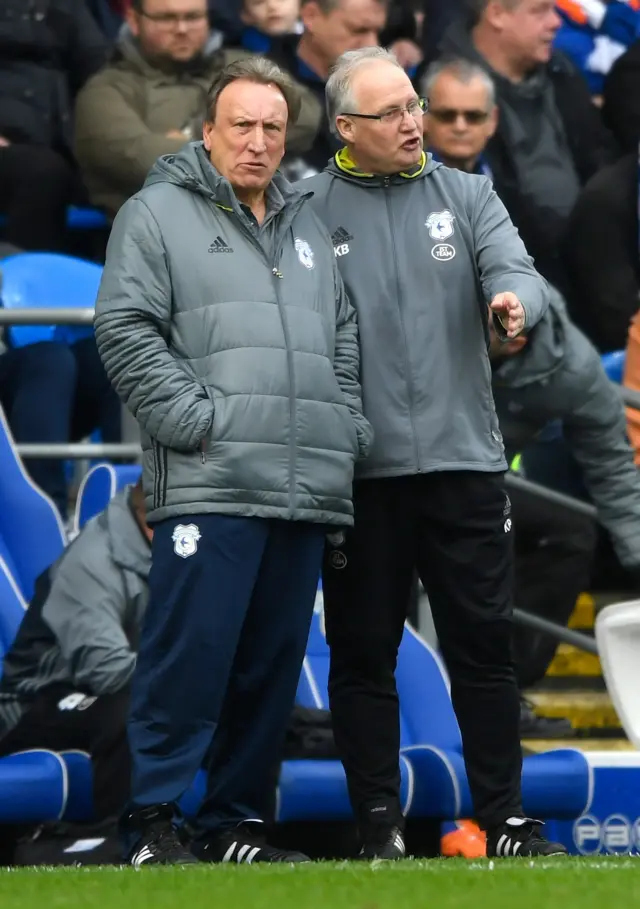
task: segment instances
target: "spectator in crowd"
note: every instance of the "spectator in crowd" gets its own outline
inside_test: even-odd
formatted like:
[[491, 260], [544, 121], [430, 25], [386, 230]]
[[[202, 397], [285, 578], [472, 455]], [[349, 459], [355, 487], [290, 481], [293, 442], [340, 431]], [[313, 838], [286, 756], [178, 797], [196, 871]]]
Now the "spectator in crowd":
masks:
[[421, 80], [421, 87], [429, 105], [424, 121], [425, 139], [434, 160], [469, 173], [481, 174], [492, 178], [492, 173], [485, 156], [486, 145], [496, 130], [498, 116], [493, 82], [484, 69], [478, 65], [462, 59], [439, 61], [431, 65]]
[[81, 194], [72, 152], [73, 112], [74, 98], [88, 78], [100, 68], [106, 58], [106, 43], [83, 0], [5, 0], [0, 6], [0, 201], [0, 213], [6, 216], [5, 241], [27, 250], [58, 250], [64, 248], [67, 205]]
[[[248, 52], [241, 50], [220, 50], [221, 35], [210, 31], [206, 0], [133, 0], [127, 15], [127, 26], [118, 39], [115, 59], [89, 82], [78, 98], [76, 117], [76, 151], [93, 203], [114, 215], [127, 198], [140, 189], [148, 172], [160, 155], [177, 153], [189, 140], [200, 138], [207, 90], [213, 78], [228, 62], [249, 57]], [[314, 98], [306, 94], [300, 121], [289, 131], [289, 150], [294, 152], [308, 148], [315, 136], [322, 112]]]
[[138, 635], [147, 601], [152, 532], [145, 522], [144, 495], [140, 484], [117, 495], [99, 517], [89, 522], [59, 560], [37, 580], [36, 591], [13, 644], [4, 658], [0, 692], [0, 756], [40, 747], [57, 751], [80, 749], [90, 755], [93, 766], [94, 813], [96, 820], [116, 817], [123, 810], [129, 795], [130, 767], [126, 730], [130, 685], [135, 663]]
[[556, 7], [562, 22], [554, 40], [554, 49], [566, 54], [585, 77], [591, 94], [600, 101], [605, 77], [615, 62], [640, 35], [640, 12], [635, 0], [556, 0]]
[[300, 20], [300, 0], [244, 0], [240, 16], [243, 27], [236, 40], [239, 45], [248, 51], [261, 54], [267, 53], [271, 48], [274, 38], [290, 35], [300, 34], [302, 27]]
[[399, 795], [399, 717], [394, 672], [415, 567], [428, 593], [439, 644], [451, 678], [452, 699], [461, 730], [475, 816], [486, 831], [489, 856], [554, 854], [565, 849], [542, 838], [538, 823], [522, 816], [520, 788], [521, 764], [519, 700], [512, 660], [511, 526], [504, 484], [504, 449], [492, 400], [487, 346], [489, 313], [498, 321], [500, 334], [511, 339], [537, 323], [548, 305], [548, 292], [489, 180], [442, 167], [422, 152], [423, 104], [395, 57], [379, 47], [343, 54], [326, 86], [330, 123], [346, 144], [322, 174], [302, 182], [313, 194], [311, 204], [335, 237], [336, 257], [350, 299], [358, 312], [362, 353], [363, 401], [375, 434], [370, 458], [358, 466], [354, 488], [355, 527], [327, 553], [323, 575], [325, 622], [331, 657], [329, 691], [335, 739], [344, 764], [364, 858], [400, 858], [404, 855], [403, 820]]
[[473, 23], [462, 20], [452, 26], [442, 43], [443, 54], [471, 59], [485, 67], [495, 82], [499, 114], [498, 127], [487, 147], [486, 156], [501, 197], [539, 271], [557, 286], [566, 289], [566, 278], [559, 253], [569, 216], [583, 184], [615, 154], [613, 141], [600, 122], [600, 114], [593, 104], [583, 77], [567, 59], [552, 52], [553, 41], [560, 22], [553, 0], [473, 0]]
[[[0, 405], [5, 413], [16, 443], [45, 443], [60, 444], [81, 440], [99, 427], [104, 443], [121, 442], [121, 405], [107, 378], [93, 337], [81, 337], [73, 343], [55, 340], [13, 347], [9, 330], [0, 339]], [[64, 460], [52, 458], [29, 458], [23, 461], [32, 479], [56, 504], [63, 520], [67, 521], [68, 501], [68, 487]], [[3, 265], [0, 260], [0, 287]]]
[[127, 202], [114, 222], [96, 312], [96, 336], [108, 373], [143, 430], [148, 521], [154, 525], [149, 603], [133, 680], [129, 738], [132, 751], [132, 799], [122, 827], [132, 865], [189, 861], [172, 828], [173, 805], [189, 784], [213, 741], [207, 797], [198, 815], [194, 851], [204, 861], [302, 861], [301, 853], [278, 851], [264, 842], [256, 818], [264, 817], [271, 770], [280, 753], [306, 647], [327, 527], [352, 524], [351, 485], [355, 458], [367, 453], [371, 430], [362, 413], [356, 320], [339, 278], [332, 242], [308, 205], [308, 196], [275, 173], [282, 157], [288, 116], [295, 120], [300, 104], [293, 81], [266, 58], [255, 57], [227, 66], [212, 84], [202, 142], [158, 161], [141, 192]]
[[[564, 624], [572, 611], [578, 594], [586, 588], [595, 544], [595, 534], [591, 522], [572, 519], [518, 491], [509, 492], [516, 528], [515, 555], [516, 602], [518, 606]], [[497, 121], [493, 82], [483, 68], [466, 60], [444, 60], [431, 65], [421, 83], [430, 100], [428, 112], [424, 119], [425, 135], [434, 159], [463, 171], [492, 176], [484, 156], [485, 145], [495, 130]], [[542, 678], [555, 652], [555, 645], [550, 639], [517, 626], [516, 673], [521, 693]], [[571, 725], [567, 720], [538, 717], [527, 699], [521, 694], [521, 737], [526, 738], [549, 738], [571, 734]], [[545, 559], [548, 570], [540, 570]]]
[[605, 81], [604, 88], [603, 118], [608, 127], [615, 136], [624, 151], [636, 153], [640, 136], [640, 37], [615, 63]]
[[284, 39], [273, 46], [270, 55], [277, 63], [315, 95], [323, 112], [321, 123], [311, 149], [302, 156], [306, 164], [313, 172], [321, 171], [339, 146], [329, 127], [324, 108], [324, 88], [330, 69], [343, 52], [378, 44], [379, 36], [385, 25], [388, 6], [387, 0], [301, 0], [301, 18], [303, 29], [302, 35]]
[[619, 561], [636, 581], [640, 582], [640, 476], [634, 465], [633, 453], [626, 437], [625, 414], [618, 392], [608, 379], [598, 353], [587, 339], [569, 320], [563, 299], [552, 289], [551, 305], [546, 315], [525, 337], [505, 344], [492, 337], [491, 352], [493, 375], [493, 392], [502, 433], [509, 453], [526, 452], [545, 427], [556, 421], [560, 421], [563, 438], [580, 470], [582, 482], [597, 511], [600, 524], [608, 531]]
[[115, 42], [119, 31], [123, 24], [126, 11], [130, 4], [130, 0], [85, 0], [94, 18], [102, 30], [105, 36], [110, 43]]
[[640, 305], [640, 252], [638, 224], [639, 174], [637, 150], [603, 169], [591, 179], [579, 197], [569, 222], [565, 252], [567, 267], [574, 290], [569, 300], [571, 317], [601, 352], [620, 350], [626, 346], [630, 323]]
[[[624, 385], [634, 391], [640, 392], [640, 311], [635, 314], [631, 321], [626, 349], [625, 363], [623, 381]], [[626, 411], [628, 436], [634, 452], [636, 466], [640, 468], [640, 410], [627, 406]]]

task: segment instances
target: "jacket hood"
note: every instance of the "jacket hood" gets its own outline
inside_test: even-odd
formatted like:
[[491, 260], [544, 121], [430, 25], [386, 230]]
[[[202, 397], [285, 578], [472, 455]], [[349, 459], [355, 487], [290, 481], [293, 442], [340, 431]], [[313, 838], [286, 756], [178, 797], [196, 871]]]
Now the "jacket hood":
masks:
[[[221, 208], [235, 211], [238, 201], [228, 180], [220, 174], [211, 163], [204, 148], [202, 141], [188, 143], [178, 154], [162, 156], [158, 159], [147, 176], [144, 187], [162, 183], [170, 183], [210, 198]], [[276, 172], [272, 182], [281, 195], [286, 205], [305, 197], [305, 193], [293, 187], [280, 172]]]
[[111, 554], [114, 563], [123, 569], [133, 572], [145, 580], [148, 578], [151, 562], [151, 546], [143, 534], [129, 503], [130, 489], [126, 488], [116, 495], [102, 514], [98, 518], [103, 524], [107, 532]]
[[550, 286], [550, 306], [540, 322], [530, 331], [528, 342], [519, 353], [509, 357], [494, 371], [494, 381], [496, 385], [506, 385], [512, 387], [521, 387], [548, 379], [561, 367], [564, 358], [567, 339], [567, 329], [569, 322], [564, 299], [556, 289]]
[[212, 31], [202, 51], [189, 61], [183, 62], [177, 62], [164, 58], [149, 59], [143, 55], [140, 45], [127, 24], [124, 24], [119, 31], [112, 58], [113, 63], [123, 60], [140, 72], [150, 75], [156, 74], [159, 70], [168, 74], [197, 73], [210, 69], [211, 60], [222, 47], [222, 34], [217, 31]]
[[403, 183], [409, 180], [423, 178], [442, 165], [434, 161], [431, 155], [423, 151], [420, 162], [412, 168], [405, 172], [401, 172], [388, 177], [377, 175], [360, 170], [350, 154], [348, 149], [344, 147], [338, 151], [325, 168], [327, 172], [346, 181], [373, 186], [379, 186], [388, 185], [389, 181], [393, 183]]

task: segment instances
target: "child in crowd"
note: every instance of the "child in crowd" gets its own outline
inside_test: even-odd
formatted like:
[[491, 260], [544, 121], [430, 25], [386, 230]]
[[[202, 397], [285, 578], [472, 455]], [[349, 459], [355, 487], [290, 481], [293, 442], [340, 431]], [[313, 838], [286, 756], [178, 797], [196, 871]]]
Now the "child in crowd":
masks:
[[299, 0], [244, 0], [240, 17], [244, 26], [241, 36], [241, 44], [245, 49], [258, 53], [265, 53], [270, 49], [272, 38], [301, 32], [301, 25], [299, 20], [300, 4]]

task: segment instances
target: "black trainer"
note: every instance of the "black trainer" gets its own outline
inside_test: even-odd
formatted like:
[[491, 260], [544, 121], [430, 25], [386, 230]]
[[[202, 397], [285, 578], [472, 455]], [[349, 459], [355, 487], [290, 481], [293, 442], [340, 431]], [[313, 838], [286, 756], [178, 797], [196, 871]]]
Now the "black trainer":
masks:
[[559, 843], [549, 841], [541, 835], [541, 828], [544, 822], [533, 819], [512, 817], [496, 828], [487, 831], [487, 856], [503, 858], [512, 857], [558, 856], [568, 854], [565, 846]]
[[373, 825], [364, 831], [363, 844], [357, 857], [362, 860], [372, 860], [376, 859], [389, 860], [398, 860], [406, 857], [406, 849], [402, 831], [397, 825], [390, 828], [383, 825]]
[[243, 822], [233, 828], [225, 830], [206, 839], [196, 840], [192, 843], [192, 851], [199, 860], [203, 862], [248, 864], [257, 863], [295, 863], [310, 862], [311, 858], [300, 852], [281, 849], [268, 845], [261, 823]]
[[180, 865], [196, 864], [198, 859], [181, 843], [173, 823], [174, 810], [172, 805], [163, 804], [143, 809], [133, 813], [126, 819], [125, 825], [128, 829], [139, 831], [140, 835], [128, 858], [128, 862], [134, 867], [138, 869], [147, 864]]
[[567, 718], [555, 717], [545, 717], [537, 715], [533, 704], [522, 696], [520, 702], [520, 739], [536, 739], [567, 738], [572, 736], [573, 732], [572, 724]]

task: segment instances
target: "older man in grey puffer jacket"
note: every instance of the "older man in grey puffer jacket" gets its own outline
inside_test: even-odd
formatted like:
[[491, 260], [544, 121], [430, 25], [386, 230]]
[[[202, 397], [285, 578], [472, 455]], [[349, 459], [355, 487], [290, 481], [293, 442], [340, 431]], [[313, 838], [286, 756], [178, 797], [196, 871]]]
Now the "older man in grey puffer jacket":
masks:
[[351, 488], [354, 460], [366, 454], [372, 431], [362, 414], [356, 320], [341, 283], [330, 238], [306, 202], [310, 194], [296, 190], [274, 172], [282, 156], [287, 117], [295, 117], [297, 104], [289, 79], [267, 60], [255, 58], [226, 68], [212, 87], [204, 141], [157, 163], [143, 189], [122, 208], [114, 224], [96, 312], [96, 337], [108, 374], [140, 424], [143, 434], [145, 488], [149, 522], [154, 524], [150, 598], [133, 685], [129, 736], [133, 752], [132, 803], [124, 821], [127, 855], [133, 865], [189, 861], [171, 826], [173, 805], [189, 784], [213, 742], [208, 795], [200, 812], [194, 852], [205, 861], [296, 861], [305, 857], [272, 849], [256, 831], [268, 797], [300, 671], [317, 586], [326, 529], [352, 524]]

